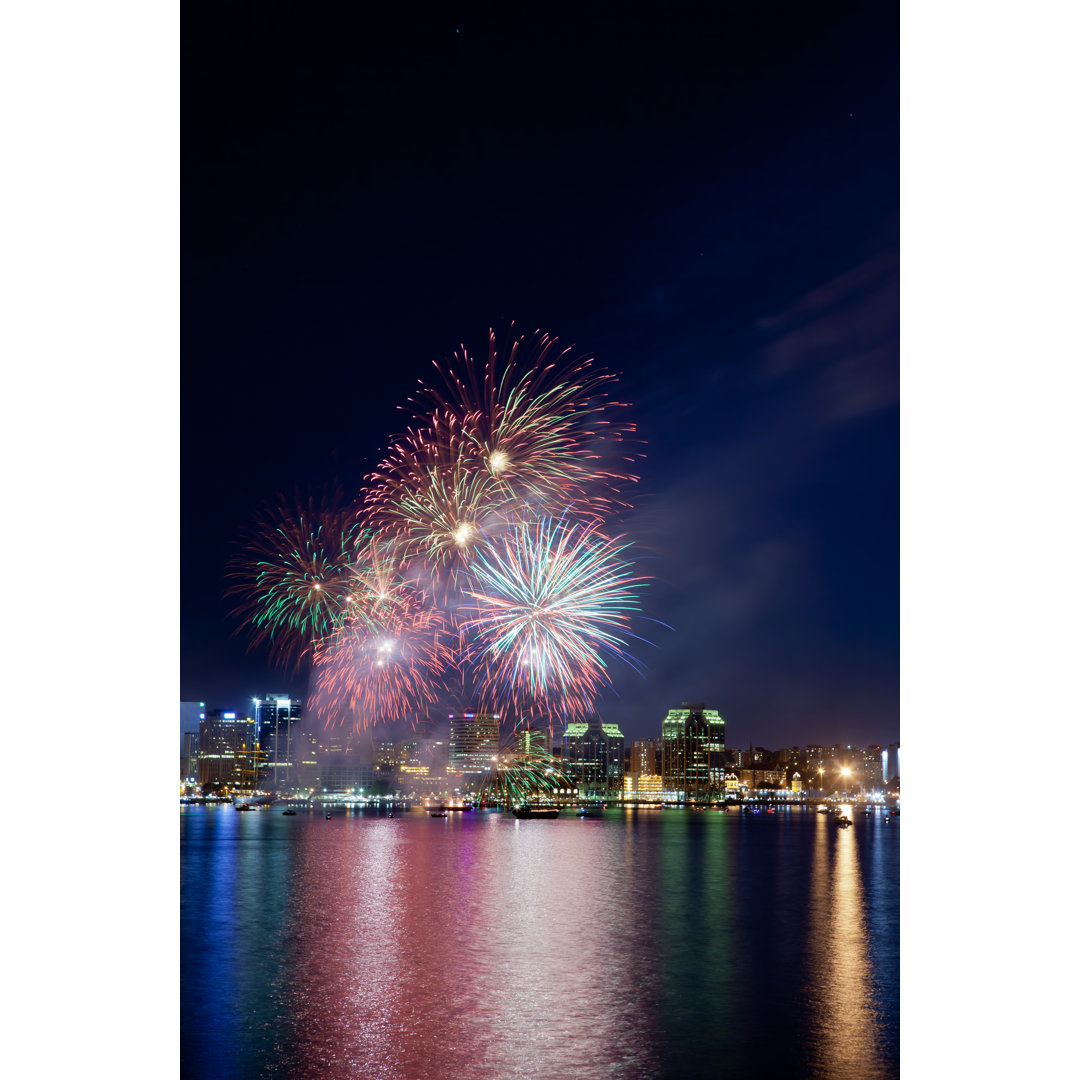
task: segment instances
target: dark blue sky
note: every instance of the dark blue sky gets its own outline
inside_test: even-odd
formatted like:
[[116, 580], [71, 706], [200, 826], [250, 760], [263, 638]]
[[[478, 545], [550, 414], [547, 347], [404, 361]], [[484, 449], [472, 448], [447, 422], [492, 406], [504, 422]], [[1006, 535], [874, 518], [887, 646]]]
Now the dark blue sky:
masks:
[[899, 738], [899, 52], [896, 10], [873, 5], [713, 4], [643, 18], [560, 15], [548, 4], [511, 12], [450, 4], [434, 15], [415, 7], [401, 23], [328, 17], [312, 6], [225, 4], [185, 10], [183, 52], [181, 697], [228, 707], [270, 688], [304, 693], [304, 680], [275, 673], [232, 632], [223, 572], [233, 542], [265, 499], [335, 480], [354, 492], [404, 418], [397, 406], [460, 342], [482, 351], [488, 327], [545, 328], [615, 371], [646, 445], [635, 509], [621, 524], [647, 555], [640, 568], [657, 579], [646, 600], [650, 646], [637, 650], [646, 676], [623, 670], [599, 711], [632, 738], [656, 735], [663, 712], [685, 699], [708, 700], [728, 719], [728, 743], [887, 742]]

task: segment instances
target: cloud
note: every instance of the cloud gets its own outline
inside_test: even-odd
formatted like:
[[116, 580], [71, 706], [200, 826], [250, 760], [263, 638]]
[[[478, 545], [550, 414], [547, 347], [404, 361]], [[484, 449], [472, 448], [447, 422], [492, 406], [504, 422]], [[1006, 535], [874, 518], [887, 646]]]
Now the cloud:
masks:
[[896, 252], [875, 257], [827, 283], [803, 294], [780, 312], [757, 320], [756, 376], [761, 385], [791, 384], [813, 401], [816, 418], [825, 423], [847, 421], [895, 405], [899, 399], [899, 267]]

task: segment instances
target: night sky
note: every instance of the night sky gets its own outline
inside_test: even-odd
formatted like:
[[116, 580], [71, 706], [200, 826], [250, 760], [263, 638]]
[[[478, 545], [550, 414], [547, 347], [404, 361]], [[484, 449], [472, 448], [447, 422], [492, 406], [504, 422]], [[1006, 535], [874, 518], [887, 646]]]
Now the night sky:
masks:
[[334, 482], [356, 493], [391, 436], [404, 428], [406, 398], [461, 343], [482, 354], [489, 329], [548, 330], [615, 373], [644, 443], [633, 509], [618, 524], [640, 546], [640, 571], [655, 576], [638, 629], [653, 644], [636, 647], [645, 676], [623, 668], [599, 712], [632, 739], [657, 735], [664, 712], [685, 700], [706, 700], [726, 717], [728, 744], [886, 743], [899, 738], [899, 51], [896, 9], [888, 5], [712, 4], [601, 19], [594, 4], [561, 15], [550, 5], [412, 7], [399, 23], [326, 17], [313, 5], [220, 4], [184, 10], [182, 95], [181, 699], [239, 708], [250, 695], [281, 688], [303, 696], [306, 678], [276, 671], [234, 631], [224, 573], [236, 540], [265, 500]]

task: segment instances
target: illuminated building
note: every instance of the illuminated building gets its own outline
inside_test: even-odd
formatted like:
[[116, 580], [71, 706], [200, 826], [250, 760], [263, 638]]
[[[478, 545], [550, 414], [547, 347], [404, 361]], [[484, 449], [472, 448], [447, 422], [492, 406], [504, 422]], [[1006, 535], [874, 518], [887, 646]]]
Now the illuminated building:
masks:
[[464, 713], [450, 714], [448, 770], [453, 773], [474, 777], [488, 770], [492, 763], [491, 759], [498, 753], [499, 715], [469, 711]]
[[595, 714], [587, 722], [568, 723], [564, 733], [562, 763], [564, 769], [577, 785], [580, 794], [600, 797], [619, 792], [622, 788], [624, 737], [617, 725], [603, 723]]
[[661, 802], [663, 787], [662, 777], [658, 774], [650, 774], [633, 771], [624, 776], [623, 790], [624, 798], [639, 801]]
[[882, 748], [876, 745], [866, 747], [862, 754], [862, 760], [860, 769], [862, 784], [865, 789], [875, 790], [884, 787], [882, 752]]
[[217, 709], [204, 712], [200, 724], [198, 755], [198, 782], [201, 787], [209, 785], [211, 789], [252, 790], [255, 786], [258, 760], [254, 721], [248, 717], [240, 717], [234, 712]]
[[694, 798], [719, 794], [724, 789], [724, 741], [725, 723], [716, 710], [706, 708], [704, 703], [684, 702], [682, 708], [670, 710], [662, 722], [661, 741], [661, 771], [665, 794], [677, 798]]
[[631, 760], [630, 771], [647, 775], [660, 775], [659, 760], [660, 739], [644, 739], [642, 740], [634, 740], [631, 745]]
[[379, 740], [374, 745], [374, 761], [376, 772], [379, 778], [392, 783], [398, 762], [398, 749], [392, 740]]
[[303, 756], [303, 748], [299, 743], [294, 746], [294, 740], [300, 731], [301, 701], [280, 693], [272, 693], [252, 700], [255, 711], [255, 721], [262, 758], [262, 772], [260, 786], [274, 791], [297, 786], [299, 781], [297, 764]]
[[900, 777], [900, 743], [889, 744], [889, 747], [881, 752], [883, 780], [888, 783]]

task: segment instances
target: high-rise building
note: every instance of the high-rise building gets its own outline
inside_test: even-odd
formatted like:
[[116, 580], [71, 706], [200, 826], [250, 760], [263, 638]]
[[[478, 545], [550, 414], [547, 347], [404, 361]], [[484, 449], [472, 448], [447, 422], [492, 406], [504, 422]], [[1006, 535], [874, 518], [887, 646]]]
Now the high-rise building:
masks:
[[661, 740], [661, 771], [665, 793], [680, 798], [714, 795], [722, 791], [724, 786], [725, 722], [716, 710], [707, 708], [704, 703], [684, 702], [681, 709], [671, 709], [662, 723]]
[[284, 790], [297, 787], [300, 781], [298, 766], [308, 748], [299, 742], [302, 701], [282, 693], [271, 693], [252, 700], [255, 712], [254, 718], [264, 771], [259, 785], [269, 790]]
[[568, 723], [563, 736], [563, 769], [576, 783], [581, 794], [602, 797], [621, 791], [623, 786], [624, 736], [616, 724], [603, 724], [598, 716], [594, 715], [586, 722]]
[[629, 771], [645, 775], [659, 775], [660, 739], [641, 739], [632, 741], [630, 757], [631, 762]]
[[468, 711], [450, 714], [448, 766], [448, 771], [470, 778], [474, 778], [491, 768], [492, 758], [498, 754], [499, 716], [495, 714]]
[[248, 717], [240, 717], [234, 712], [215, 709], [205, 711], [200, 723], [197, 778], [200, 786], [210, 785], [212, 790], [251, 790], [256, 787], [259, 760], [254, 721]]

